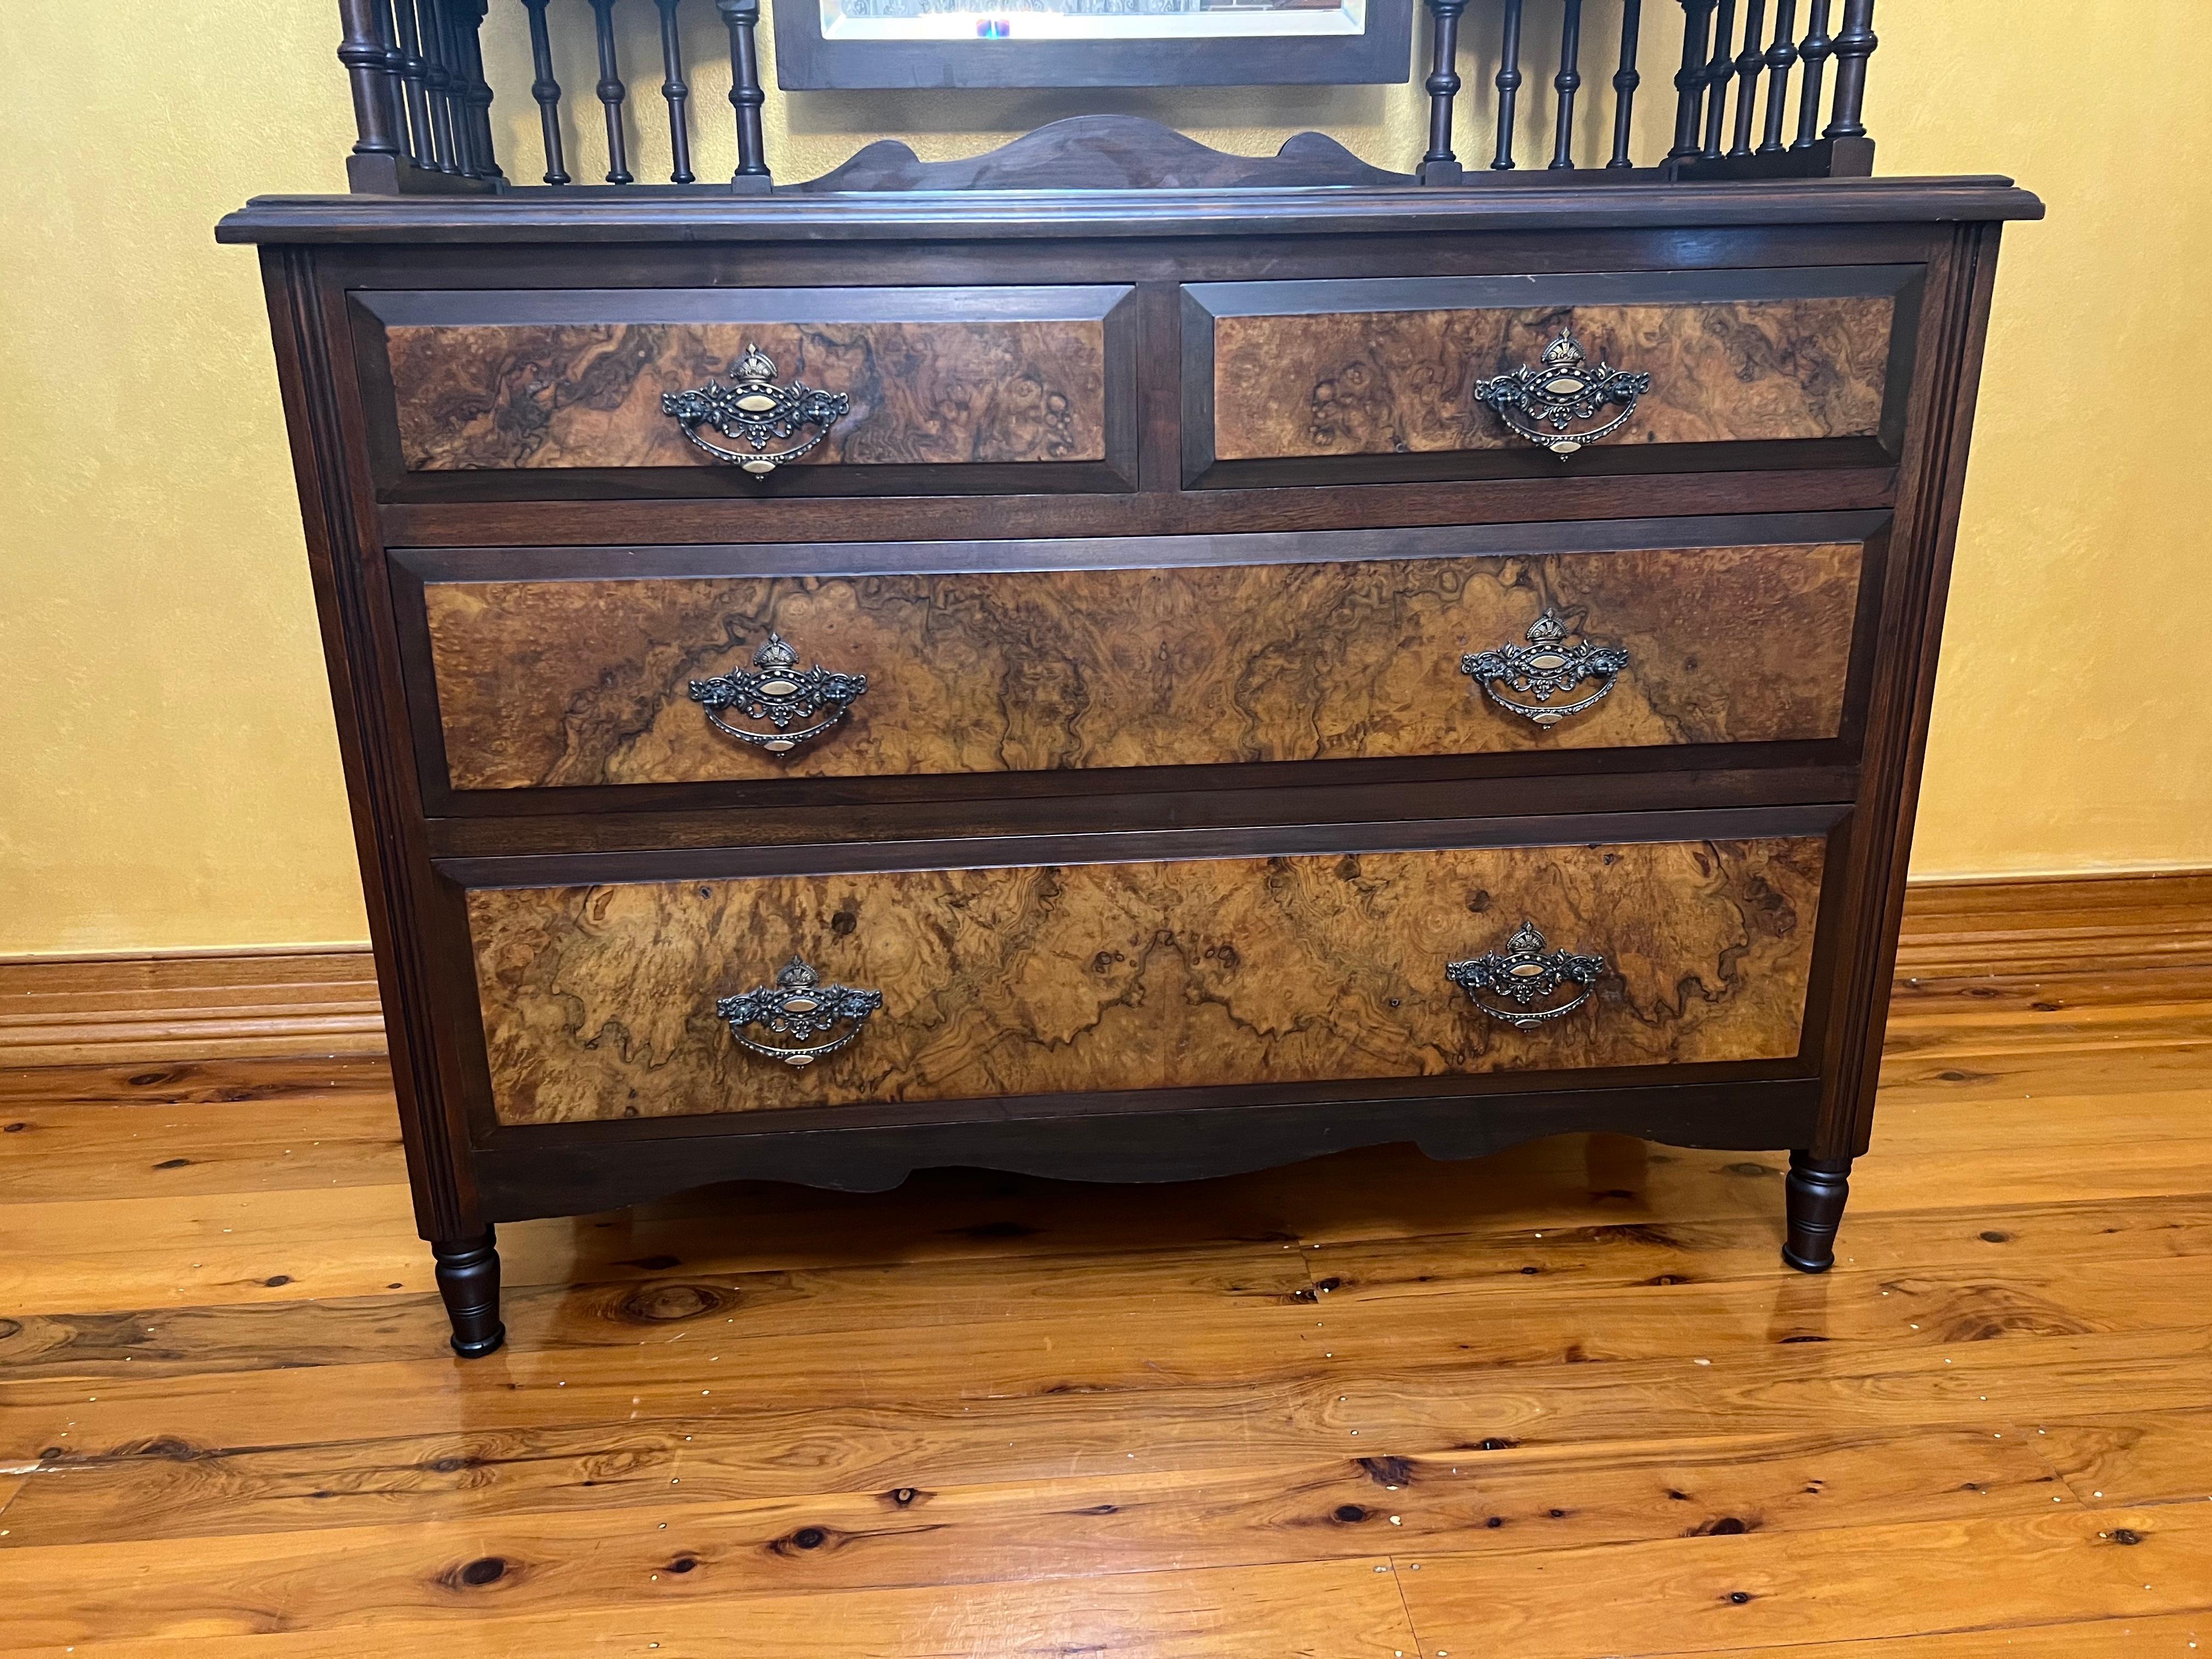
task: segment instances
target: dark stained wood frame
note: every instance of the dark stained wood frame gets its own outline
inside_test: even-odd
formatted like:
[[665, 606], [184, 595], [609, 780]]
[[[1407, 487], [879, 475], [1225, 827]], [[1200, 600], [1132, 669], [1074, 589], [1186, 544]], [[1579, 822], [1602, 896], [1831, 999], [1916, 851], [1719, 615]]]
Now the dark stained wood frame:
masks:
[[1560, 471], [1559, 459], [1529, 444], [1480, 451], [1220, 460], [1214, 455], [1214, 325], [1221, 318], [1492, 308], [1530, 309], [1849, 297], [1888, 298], [1894, 308], [1881, 431], [1877, 437], [1699, 444], [1619, 444], [1596, 447], [1575, 458], [1577, 474], [1589, 477], [1684, 473], [1711, 469], [1877, 466], [1895, 461], [1902, 442], [1923, 277], [1917, 264], [1870, 264], [1699, 270], [1679, 270], [1518, 276], [1404, 276], [1188, 283], [1182, 289], [1182, 477], [1187, 488], [1239, 488], [1296, 483], [1364, 483], [1549, 476]]
[[1366, 27], [1359, 37], [1093, 42], [866, 42], [827, 40], [814, 0], [773, 5], [778, 84], [786, 90], [1000, 88], [1097, 88], [1213, 85], [1397, 83], [1411, 76], [1413, 0], [1369, 0]]
[[[917, 1162], [960, 1161], [1152, 1179], [1274, 1161], [1360, 1139], [1412, 1139], [1449, 1156], [1569, 1128], [1622, 1127], [1657, 1139], [1795, 1149], [1830, 1167], [1864, 1151], [2001, 220], [2040, 216], [2039, 204], [1997, 180], [1515, 190], [1438, 208], [1439, 191], [1169, 193], [1147, 204], [1114, 191], [1054, 207], [904, 197], [858, 211], [851, 200], [611, 206], [351, 200], [260, 204], [225, 224], [225, 240], [263, 241], [265, 277], [421, 1230], [448, 1250], [466, 1249], [495, 1218], [580, 1208], [744, 1173], [879, 1185]], [[684, 798], [627, 812], [448, 813], [424, 796], [414, 749], [390, 549], [895, 541], [937, 537], [1124, 536], [1832, 511], [1894, 515], [1870, 627], [1859, 757], [1700, 750], [1593, 774], [1528, 767], [1510, 780], [1336, 767], [1253, 787], [1182, 777], [1157, 793], [732, 806]], [[1622, 812], [1680, 835], [1719, 835], [1802, 811], [1834, 824], [1802, 1060], [1777, 1072], [1699, 1073], [1698, 1081], [1585, 1076], [1489, 1095], [1480, 1115], [1449, 1092], [1407, 1100], [1368, 1086], [1310, 1098], [998, 1103], [967, 1120], [808, 1127], [716, 1122], [674, 1136], [597, 1125], [598, 1142], [482, 1143], [471, 1110], [473, 988], [460, 883], [533, 872], [682, 868], [684, 858], [909, 859], [933, 838], [979, 857], [997, 840], [1035, 860], [1059, 836], [1125, 836], [1114, 857], [1151, 854], [1194, 835], [1226, 852], [1314, 837], [1400, 844], [1470, 817], [1523, 838], [1624, 832]], [[1044, 280], [1047, 270], [1135, 283], [1140, 361], [1176, 362], [1179, 282], [1851, 264], [1923, 266], [1904, 437], [1893, 465], [1183, 490], [1172, 376], [1140, 384], [1136, 491], [975, 498], [380, 500], [348, 295], [372, 288], [647, 287], [821, 283]]]

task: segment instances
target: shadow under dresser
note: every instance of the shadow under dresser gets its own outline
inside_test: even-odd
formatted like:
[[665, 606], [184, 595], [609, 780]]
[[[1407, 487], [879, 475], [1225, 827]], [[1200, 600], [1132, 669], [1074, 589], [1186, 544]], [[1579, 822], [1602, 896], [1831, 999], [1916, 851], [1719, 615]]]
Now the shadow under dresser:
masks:
[[261, 244], [420, 1211], [465, 1352], [497, 1345], [495, 1220], [594, 1210], [735, 1176], [876, 1189], [942, 1163], [1115, 1181], [1182, 1178], [1391, 1140], [1456, 1158], [1569, 1129], [1792, 1152], [1788, 1260], [1827, 1266], [1851, 1158], [1867, 1146], [1921, 752], [2000, 222], [2040, 213], [2004, 180], [1820, 180], [1462, 190], [1317, 187], [257, 202], [222, 234]]

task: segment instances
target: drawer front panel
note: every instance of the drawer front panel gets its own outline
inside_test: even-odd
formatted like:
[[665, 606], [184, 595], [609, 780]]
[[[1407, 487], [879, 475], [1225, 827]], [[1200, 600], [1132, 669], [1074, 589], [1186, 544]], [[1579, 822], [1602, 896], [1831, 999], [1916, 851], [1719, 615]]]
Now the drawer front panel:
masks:
[[[1559, 465], [1476, 394], [1480, 384], [1537, 365], [1563, 333], [1576, 340], [1593, 375], [1600, 367], [1650, 377], [1621, 428], [1577, 458], [1585, 466], [1602, 454], [1652, 446], [1706, 446], [1856, 439], [1870, 455], [1893, 450], [1905, 379], [1895, 362], [1902, 301], [1912, 288], [1913, 267], [1528, 278], [1417, 278], [1193, 285], [1186, 289], [1186, 470], [1195, 475], [1214, 462], [1495, 454], [1532, 470]], [[1572, 427], [1607, 421], [1628, 407], [1609, 401]]]
[[[507, 1125], [977, 1097], [1784, 1059], [1799, 1053], [1826, 843], [1820, 836], [1355, 854], [481, 890], [468, 895], [493, 1103]], [[717, 1015], [716, 1000], [768, 986], [795, 955], [830, 982], [881, 994], [851, 1045], [801, 1068], [742, 1048]], [[1525, 920], [1556, 950], [1603, 958], [1583, 1004], [1525, 1030], [1479, 1011], [1445, 965], [1504, 952]]]
[[[359, 294], [364, 333], [380, 339], [400, 465], [405, 471], [726, 467], [691, 440], [662, 398], [738, 380], [749, 351], [764, 353], [781, 389], [799, 384], [847, 400], [817, 445], [787, 467], [973, 466], [1126, 461], [1130, 344], [1116, 311], [1133, 292], [1124, 286], [993, 289], [644, 290]], [[781, 453], [815, 434], [807, 426], [767, 440], [767, 454]], [[756, 453], [748, 440], [700, 428], [707, 440], [744, 455]]]
[[[1349, 538], [1255, 538], [1256, 553], [1353, 546], [1436, 548], [1428, 556], [969, 572], [891, 571], [836, 575], [686, 575], [492, 581], [430, 575], [421, 599], [447, 780], [455, 789], [506, 789], [823, 776], [905, 775], [1383, 757], [1834, 738], [1843, 721], [1866, 542], [1854, 539], [1712, 547], [1449, 553], [1487, 533], [1421, 531]], [[720, 731], [689, 687], [746, 666], [773, 631], [809, 663], [867, 678], [844, 724], [778, 755]], [[1468, 658], [1507, 648], [1551, 663], [1531, 635], [1547, 616], [1569, 632], [1557, 656], [1589, 646], [1626, 653], [1625, 665], [1524, 693], [1468, 667]], [[907, 550], [919, 557], [988, 554], [979, 545]], [[1059, 543], [1060, 556], [1108, 557], [1113, 549]], [[793, 551], [834, 569], [844, 549]]]

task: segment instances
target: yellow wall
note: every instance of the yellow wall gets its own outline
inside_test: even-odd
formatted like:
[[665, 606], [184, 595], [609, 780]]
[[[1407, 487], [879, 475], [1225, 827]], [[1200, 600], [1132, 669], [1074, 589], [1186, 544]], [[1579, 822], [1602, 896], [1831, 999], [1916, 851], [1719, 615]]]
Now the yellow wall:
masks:
[[[213, 221], [252, 192], [337, 189], [349, 125], [329, 0], [219, 0], [88, 26], [78, 0], [12, 0], [0, 10], [0, 59], [17, 67], [0, 112], [0, 954], [358, 940], [365, 931], [253, 258], [210, 241]], [[2200, 0], [1887, 0], [1869, 110], [1885, 172], [2010, 171], [2047, 198], [2051, 220], [2012, 232], [2001, 279], [1915, 869], [1929, 877], [2212, 864], [2212, 726], [2198, 671], [2212, 641], [2212, 475], [2198, 406], [2212, 374], [2203, 295], [2212, 262], [2212, 158], [2201, 99], [2212, 71]], [[903, 133], [930, 155], [964, 153], [1079, 108], [1139, 108], [1231, 149], [1267, 149], [1298, 126], [1324, 126], [1374, 160], [1402, 167], [1420, 148], [1420, 100], [1407, 88], [1109, 97], [848, 94], [771, 102], [771, 162], [791, 178], [822, 171], [875, 133]], [[500, 0], [493, 54], [511, 172], [526, 172], [533, 109], [517, 92], [520, 9]], [[703, 174], [728, 167], [720, 86], [697, 76]], [[654, 76], [634, 76], [647, 161]], [[709, 8], [696, 4], [694, 57], [710, 61]], [[588, 113], [591, 76], [572, 58], [564, 76]], [[2083, 88], [2112, 94], [2097, 121], [2080, 118]], [[1664, 121], [1664, 74], [1651, 75], [1649, 112]], [[1476, 148], [1477, 100], [1462, 125], [1462, 151]], [[2148, 76], [2138, 43], [2161, 44]], [[628, 61], [651, 61], [641, 31]]]

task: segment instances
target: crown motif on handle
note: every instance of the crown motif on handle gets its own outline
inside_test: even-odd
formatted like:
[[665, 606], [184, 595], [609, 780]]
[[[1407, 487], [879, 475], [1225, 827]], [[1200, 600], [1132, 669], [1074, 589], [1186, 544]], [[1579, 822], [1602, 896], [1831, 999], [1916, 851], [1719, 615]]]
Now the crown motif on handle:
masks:
[[[1556, 608], [1547, 607], [1526, 632], [1527, 646], [1510, 645], [1462, 656], [1460, 671], [1475, 679], [1493, 702], [1540, 726], [1550, 727], [1603, 700], [1631, 663], [1626, 649], [1583, 642], [1568, 646], [1569, 628]], [[1572, 696], [1578, 688], [1593, 679], [1599, 682], [1595, 690], [1571, 702], [1554, 703], [1553, 698]]]
[[[818, 663], [804, 672], [798, 669], [799, 654], [780, 634], [772, 631], [753, 655], [751, 670], [733, 669], [727, 673], [688, 683], [690, 698], [703, 706], [710, 723], [725, 733], [774, 755], [787, 755], [810, 739], [823, 735], [848, 718], [854, 701], [867, 690], [867, 676], [828, 670]], [[732, 723], [732, 716], [756, 722], [750, 727]]]
[[[1581, 1006], [1608, 968], [1602, 956], [1547, 951], [1547, 939], [1532, 921], [1526, 920], [1507, 941], [1505, 951], [1445, 964], [1445, 976], [1466, 993], [1474, 1006], [1487, 1016], [1524, 1030], [1561, 1017]], [[1575, 993], [1563, 1002], [1555, 1000], [1571, 987]]]
[[740, 386], [762, 384], [773, 382], [777, 372], [775, 362], [755, 343], [748, 343], [745, 352], [737, 368], [735, 380]]
[[[662, 412], [676, 419], [687, 440], [708, 454], [756, 477], [764, 477], [810, 453], [827, 437], [831, 424], [851, 410], [848, 395], [817, 390], [799, 382], [778, 386], [776, 364], [757, 344], [749, 342], [728, 385], [709, 382], [692, 390], [662, 394]], [[749, 447], [750, 453], [726, 449], [702, 435], [702, 427]], [[810, 430], [812, 435], [785, 449], [770, 451], [771, 443], [784, 442]]]
[[[777, 974], [775, 984], [717, 1000], [716, 1012], [740, 1047], [801, 1069], [853, 1042], [869, 1018], [884, 1006], [882, 992], [823, 982], [818, 972], [796, 953]], [[842, 1026], [847, 1028], [824, 1042], [812, 1040]]]
[[[1614, 370], [1601, 361], [1594, 369], [1572, 332], [1564, 331], [1543, 349], [1539, 362], [1475, 384], [1474, 396], [1494, 410], [1514, 432], [1563, 459], [1619, 430], [1633, 416], [1639, 396], [1650, 389], [1650, 374]], [[1620, 412], [1595, 426], [1582, 424], [1596, 419], [1608, 404], [1620, 405]]]

